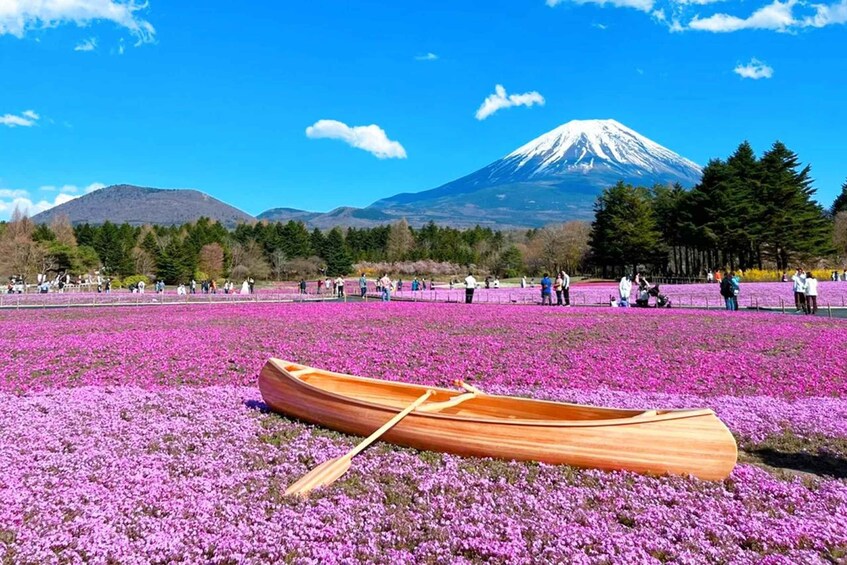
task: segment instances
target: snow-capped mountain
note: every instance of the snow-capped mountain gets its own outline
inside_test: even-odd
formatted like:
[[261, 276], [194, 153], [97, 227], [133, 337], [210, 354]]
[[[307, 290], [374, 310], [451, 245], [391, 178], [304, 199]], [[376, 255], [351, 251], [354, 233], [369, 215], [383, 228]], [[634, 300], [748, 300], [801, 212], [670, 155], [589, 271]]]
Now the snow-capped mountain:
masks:
[[589, 174], [596, 171], [611, 172], [625, 178], [654, 178], [663, 183], [665, 177], [688, 180], [687, 184], [696, 184], [702, 172], [699, 166], [614, 120], [603, 120], [577, 120], [571, 121], [547, 133], [519, 148], [487, 168], [492, 181], [503, 178], [510, 182], [570, 174]]
[[701, 168], [696, 164], [614, 120], [572, 120], [520, 147], [502, 158], [475, 172], [437, 188], [417, 193], [400, 194], [374, 203], [371, 207], [393, 216], [406, 216], [413, 224], [431, 220], [457, 225], [480, 224], [520, 226], [540, 226], [551, 222], [592, 218], [594, 200], [601, 190], [620, 181], [647, 186], [676, 183], [689, 187], [700, 181]]

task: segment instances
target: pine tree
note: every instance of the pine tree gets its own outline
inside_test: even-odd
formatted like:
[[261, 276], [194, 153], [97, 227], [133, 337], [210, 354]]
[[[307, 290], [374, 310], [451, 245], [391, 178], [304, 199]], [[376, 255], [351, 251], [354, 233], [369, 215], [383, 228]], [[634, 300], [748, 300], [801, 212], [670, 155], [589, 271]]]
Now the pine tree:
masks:
[[840, 212], [847, 211], [847, 181], [845, 181], [841, 188], [841, 193], [838, 195], [833, 204], [830, 211], [830, 215], [834, 218]]
[[351, 257], [346, 247], [343, 235], [340, 228], [335, 227], [327, 234], [326, 241], [326, 249], [323, 257], [327, 265], [327, 275], [332, 277], [341, 275], [342, 276], [349, 274], [353, 270]]
[[595, 205], [595, 220], [592, 224], [589, 244], [594, 262], [602, 266], [605, 270], [607, 266], [618, 267], [618, 271], [628, 272], [630, 265], [634, 271], [638, 264], [655, 262], [661, 251], [661, 234], [658, 228], [648, 190], [642, 187], [634, 187], [619, 181], [616, 185], [603, 191]]
[[799, 255], [804, 256], [831, 252], [830, 226], [820, 206], [811, 200], [815, 192], [810, 175], [810, 165], [801, 168], [797, 155], [780, 142], [776, 142], [762, 157], [762, 184], [759, 198], [761, 207], [762, 253], [776, 261], [778, 270], [787, 270], [792, 259]]

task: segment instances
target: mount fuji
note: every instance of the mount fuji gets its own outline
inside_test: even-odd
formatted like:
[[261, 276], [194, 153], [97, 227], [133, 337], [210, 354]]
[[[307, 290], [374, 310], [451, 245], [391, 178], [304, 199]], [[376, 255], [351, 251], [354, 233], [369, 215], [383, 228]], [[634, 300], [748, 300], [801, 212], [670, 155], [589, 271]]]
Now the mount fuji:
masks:
[[701, 167], [614, 120], [602, 120], [572, 120], [520, 147], [502, 158], [471, 174], [436, 188], [417, 193], [404, 193], [375, 202], [368, 209], [377, 210], [388, 216], [404, 217], [415, 226], [430, 221], [457, 226], [488, 225], [500, 227], [537, 227], [553, 222], [592, 218], [595, 199], [603, 189], [620, 181], [647, 186], [678, 183], [689, 188], [700, 181]]

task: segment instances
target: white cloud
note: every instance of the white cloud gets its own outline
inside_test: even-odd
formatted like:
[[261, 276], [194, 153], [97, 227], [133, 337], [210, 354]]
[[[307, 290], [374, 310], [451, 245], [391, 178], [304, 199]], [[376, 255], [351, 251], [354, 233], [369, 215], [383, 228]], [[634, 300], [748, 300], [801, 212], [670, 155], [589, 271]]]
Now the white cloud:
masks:
[[608, 26], [604, 24], [600, 23], [591, 24], [593, 25], [591, 26], [601, 30], [605, 30], [608, 29]]
[[545, 105], [545, 100], [541, 94], [536, 91], [527, 92], [522, 94], [508, 94], [503, 86], [499, 84], [495, 86], [495, 93], [488, 96], [484, 101], [475, 114], [477, 120], [483, 120], [501, 109], [518, 106], [523, 106], [530, 107], [536, 104], [541, 105]]
[[762, 79], [762, 78], [769, 79], [773, 76], [773, 68], [761, 61], [755, 58], [753, 58], [748, 64], [744, 65], [739, 64], [734, 68], [734, 72], [743, 78], [747, 78], [755, 80]]
[[783, 3], [778, 0], [774, 0], [774, 2], [757, 10], [747, 18], [741, 18], [723, 13], [719, 13], [702, 19], [696, 16], [688, 23], [688, 29], [707, 31], [716, 33], [737, 31], [747, 29], [758, 29], [771, 30], [783, 32], [787, 31], [797, 23], [793, 15], [793, 9], [798, 0], [787, 0]]
[[128, 30], [137, 40], [137, 44], [152, 42], [155, 36], [155, 28], [138, 14], [148, 8], [148, 3], [137, 0], [0, 0], [0, 35], [9, 34], [22, 39], [29, 30], [53, 28], [65, 24], [72, 23], [80, 27], [86, 27], [95, 22], [109, 22]]
[[392, 158], [398, 158], [403, 159], [407, 157], [405, 150], [399, 142], [389, 140], [384, 130], [377, 125], [359, 126], [349, 126], [342, 122], [334, 120], [320, 120], [306, 128], [306, 136], [312, 139], [318, 139], [322, 138], [342, 140], [349, 145], [369, 152], [381, 159]]
[[835, 24], [843, 24], [847, 23], [847, 0], [843, 0], [839, 3], [827, 5], [825, 4], [814, 4], [812, 5], [816, 10], [815, 16], [804, 17], [802, 24], [805, 27], [813, 27], [817, 28]]
[[434, 61], [439, 59], [438, 55], [435, 54], [431, 52], [429, 52], [424, 55], [417, 56], [416, 55], [415, 60], [420, 61]]
[[[4, 125], [8, 127], [33, 127], [40, 118], [38, 114], [31, 110], [26, 110], [19, 115], [11, 114], [0, 115], [0, 125]], [[4, 0], [0, 0], [1, 3]]]
[[93, 183], [84, 187], [78, 187], [74, 185], [65, 185], [58, 189], [58, 193], [50, 197], [49, 193], [57, 193], [57, 186], [44, 186], [37, 189], [44, 194], [36, 196], [32, 195], [30, 191], [21, 189], [10, 189], [0, 188], [0, 220], [8, 219], [16, 207], [31, 217], [41, 212], [72, 200], [80, 196], [105, 187], [103, 183]]
[[74, 51], [87, 52], [94, 51], [97, 47], [97, 39], [93, 37], [83, 41], [74, 47]]

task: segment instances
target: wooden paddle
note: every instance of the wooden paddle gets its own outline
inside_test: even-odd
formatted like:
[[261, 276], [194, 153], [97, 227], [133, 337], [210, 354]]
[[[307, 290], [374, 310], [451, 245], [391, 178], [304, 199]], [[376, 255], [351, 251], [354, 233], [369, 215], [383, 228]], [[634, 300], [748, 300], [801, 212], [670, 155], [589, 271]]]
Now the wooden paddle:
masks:
[[456, 379], [454, 382], [455, 385], [461, 387], [470, 392], [474, 393], [478, 395], [484, 395], [485, 393], [481, 390], [472, 385], [466, 383], [460, 379]]
[[326, 461], [316, 467], [286, 489], [284, 495], [297, 495], [305, 497], [314, 489], [331, 484], [344, 474], [350, 467], [352, 458], [365, 449], [396, 424], [428, 399], [436, 391], [428, 390], [428, 391], [370, 435], [346, 454]]

